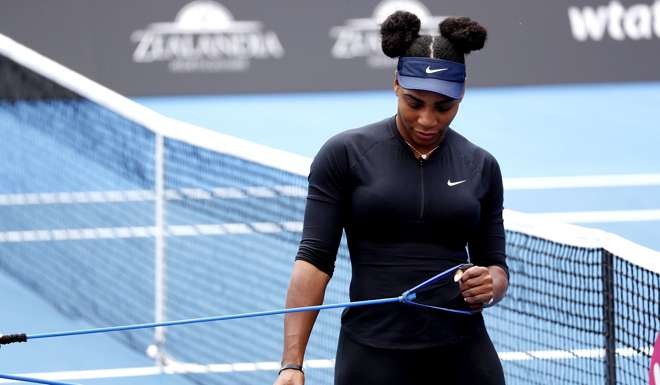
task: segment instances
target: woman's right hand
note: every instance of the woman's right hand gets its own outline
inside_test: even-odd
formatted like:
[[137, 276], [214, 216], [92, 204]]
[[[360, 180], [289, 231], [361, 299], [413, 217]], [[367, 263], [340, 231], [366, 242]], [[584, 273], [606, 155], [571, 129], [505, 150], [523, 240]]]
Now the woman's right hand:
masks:
[[274, 383], [274, 385], [304, 385], [304, 376], [303, 372], [296, 370], [283, 370]]

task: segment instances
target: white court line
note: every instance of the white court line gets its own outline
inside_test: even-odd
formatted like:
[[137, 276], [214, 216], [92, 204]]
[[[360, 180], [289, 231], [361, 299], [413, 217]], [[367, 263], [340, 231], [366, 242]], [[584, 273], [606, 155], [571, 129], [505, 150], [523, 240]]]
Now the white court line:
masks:
[[[54, 381], [77, 380], [149, 376], [168, 374], [183, 374], [194, 373], [198, 374], [211, 373], [251, 372], [268, 371], [277, 371], [281, 363], [274, 361], [257, 362], [219, 363], [211, 364], [173, 363], [160, 367], [156, 366], [90, 370], [28, 373], [15, 374], [22, 376]], [[555, 350], [512, 352], [502, 352], [498, 354], [502, 361], [551, 360], [581, 359], [602, 359], [605, 355], [604, 349], [575, 349], [573, 350]], [[325, 369], [334, 367], [334, 359], [313, 359], [305, 361], [304, 368]], [[617, 349], [617, 355], [636, 356], [643, 354], [628, 348]], [[645, 355], [652, 355], [653, 347], [643, 349]], [[0, 383], [11, 383], [16, 381], [8, 380], [0, 380]]]
[[645, 221], [660, 221], [660, 209], [646, 209], [642, 210], [614, 210], [592, 211], [549, 212], [547, 213], [528, 213], [530, 216], [540, 220], [545, 220], [557, 222], [577, 224], [596, 223], [636, 222]]
[[601, 175], [579, 176], [539, 177], [517, 178], [505, 178], [503, 182], [505, 190], [530, 190], [553, 189], [582, 188], [628, 187], [643, 186], [660, 186], [660, 174], [623, 174], [621, 175]]
[[[150, 190], [121, 190], [118, 191], [57, 192], [47, 193], [0, 194], [0, 206], [17, 206], [51, 204], [112, 203], [155, 201], [155, 192]], [[215, 198], [226, 199], [267, 198], [274, 198], [279, 196], [288, 197], [306, 197], [307, 191], [303, 187], [291, 185], [272, 186], [274, 187], [256, 186], [250, 186], [242, 188], [232, 187], [220, 187], [208, 189], [194, 188], [183, 188], [178, 190], [170, 189], [165, 191], [165, 197], [169, 200], [180, 200], [184, 198], [195, 200], [207, 200]]]
[[[156, 230], [154, 226], [133, 226], [128, 227], [88, 228], [43, 230], [4, 231], [0, 233], [0, 243], [13, 243], [47, 241], [65, 241], [99, 239], [154, 238]], [[282, 223], [269, 222], [237, 223], [178, 225], [167, 226], [165, 235], [177, 237], [193, 236], [239, 234], [266, 233], [295, 232], [302, 232], [303, 222], [287, 221]]]

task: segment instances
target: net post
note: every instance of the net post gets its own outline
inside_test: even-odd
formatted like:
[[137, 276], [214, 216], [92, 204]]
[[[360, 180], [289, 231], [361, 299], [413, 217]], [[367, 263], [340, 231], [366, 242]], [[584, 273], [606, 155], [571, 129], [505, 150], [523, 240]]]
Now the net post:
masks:
[[614, 285], [614, 257], [612, 253], [604, 249], [602, 251], [602, 265], [603, 303], [603, 328], [605, 351], [605, 385], [616, 385], [616, 347], [615, 324], [615, 308]]
[[[165, 321], [166, 302], [166, 271], [165, 248], [165, 202], [164, 179], [165, 173], [164, 166], [164, 137], [160, 134], [155, 134], [155, 181], [155, 242], [154, 281], [155, 285], [154, 290], [154, 310], [155, 322], [161, 322]], [[163, 366], [164, 360], [165, 328], [159, 327], [154, 329], [154, 340], [155, 352], [154, 357], [157, 366]]]

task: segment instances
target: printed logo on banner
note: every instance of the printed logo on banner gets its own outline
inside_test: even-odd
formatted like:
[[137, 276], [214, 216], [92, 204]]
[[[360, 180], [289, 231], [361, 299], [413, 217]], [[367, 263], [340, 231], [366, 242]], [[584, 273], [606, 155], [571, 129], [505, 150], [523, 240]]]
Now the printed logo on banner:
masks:
[[330, 31], [330, 36], [335, 39], [331, 54], [335, 59], [346, 59], [365, 58], [368, 66], [375, 68], [395, 67], [396, 61], [384, 55], [381, 49], [380, 24], [391, 14], [398, 10], [404, 10], [414, 13], [420, 18], [422, 26], [422, 33], [429, 34], [438, 34], [438, 24], [447, 16], [433, 16], [425, 5], [415, 0], [385, 0], [376, 6], [371, 17], [350, 19], [346, 20], [343, 25], [333, 27]]
[[260, 21], [237, 21], [226, 7], [212, 0], [196, 0], [184, 6], [177, 14], [174, 22], [159, 22], [150, 24], [146, 29], [133, 32], [132, 38], [137, 44], [133, 54], [134, 63], [143, 63], [167, 62], [171, 72], [228, 72], [247, 71], [252, 59], [278, 59], [284, 57], [284, 49], [278, 37], [273, 31], [265, 31]]
[[616, 41], [633, 40], [648, 40], [660, 37], [660, 0], [656, 0], [653, 4], [636, 4], [626, 7], [617, 1], [612, 1], [605, 5], [594, 7], [569, 7], [568, 14], [572, 34], [576, 41], [585, 41], [589, 40], [600, 41], [608, 37]]

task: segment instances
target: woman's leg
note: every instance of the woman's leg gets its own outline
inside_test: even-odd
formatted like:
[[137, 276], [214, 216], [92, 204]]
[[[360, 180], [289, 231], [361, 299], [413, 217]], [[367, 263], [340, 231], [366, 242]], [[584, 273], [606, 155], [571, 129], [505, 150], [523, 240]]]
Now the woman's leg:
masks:
[[463, 384], [486, 385], [504, 385], [505, 381], [501, 362], [488, 335], [484, 331], [483, 335], [468, 339], [463, 342], [437, 348], [429, 349], [423, 357], [424, 367], [430, 369], [423, 373], [415, 384], [424, 385], [456, 385]]
[[344, 333], [340, 333], [335, 365], [335, 385], [414, 385], [411, 381], [412, 377], [406, 368], [410, 360], [405, 350], [380, 349], [362, 345], [351, 340]]

